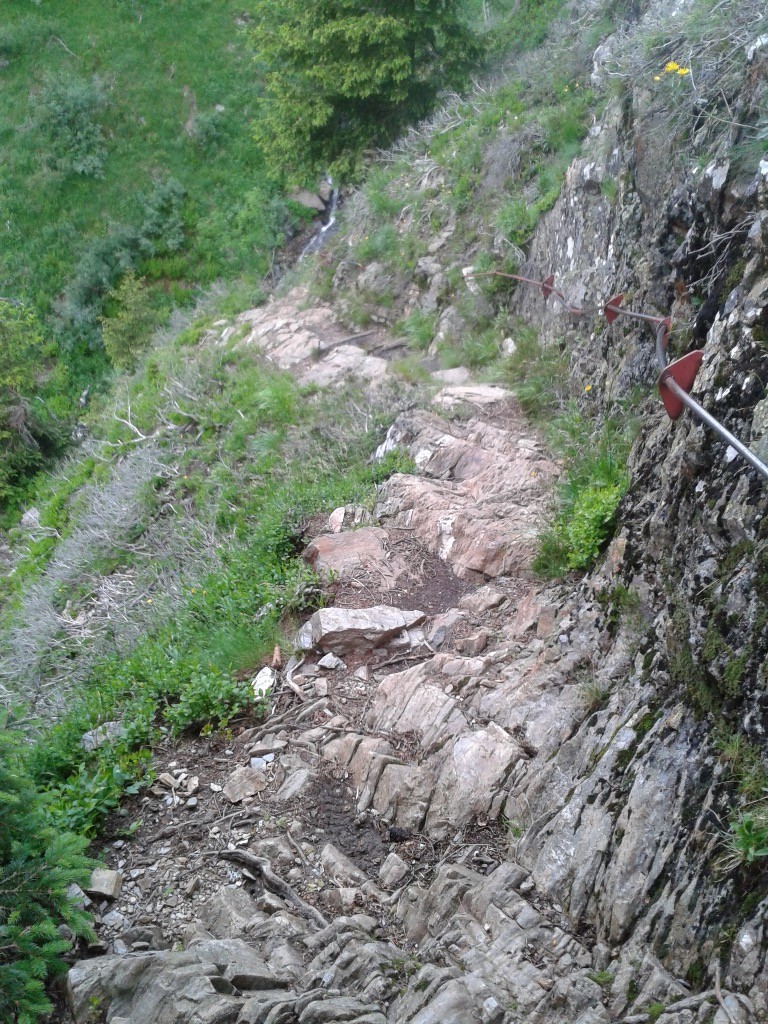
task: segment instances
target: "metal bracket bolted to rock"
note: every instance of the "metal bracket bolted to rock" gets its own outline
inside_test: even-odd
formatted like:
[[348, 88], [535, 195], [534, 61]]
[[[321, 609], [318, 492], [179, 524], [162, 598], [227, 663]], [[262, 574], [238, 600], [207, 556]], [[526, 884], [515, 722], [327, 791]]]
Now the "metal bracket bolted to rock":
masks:
[[417, 610], [407, 611], [383, 605], [360, 609], [329, 607], [315, 612], [309, 621], [313, 646], [339, 653], [381, 646], [405, 630], [419, 625], [425, 621], [425, 613]]

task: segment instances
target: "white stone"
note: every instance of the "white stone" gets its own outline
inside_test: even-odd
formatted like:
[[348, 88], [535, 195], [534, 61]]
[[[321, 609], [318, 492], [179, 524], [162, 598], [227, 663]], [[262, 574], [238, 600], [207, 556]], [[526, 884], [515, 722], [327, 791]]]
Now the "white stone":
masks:
[[324, 608], [315, 613], [310, 620], [314, 644], [335, 652], [342, 652], [380, 646], [410, 627], [419, 625], [426, 619], [422, 611], [405, 611], [384, 605], [364, 609]]
[[249, 765], [238, 768], [227, 781], [223, 789], [223, 795], [230, 803], [238, 803], [247, 797], [256, 795], [266, 787], [266, 779], [263, 772], [256, 770]]
[[277, 678], [277, 674], [275, 670], [269, 667], [264, 667], [259, 672], [251, 683], [254, 695], [258, 699], [262, 699], [269, 695], [275, 684]]
[[323, 669], [332, 670], [342, 669], [346, 668], [344, 661], [331, 652], [330, 652], [318, 660], [318, 666]]

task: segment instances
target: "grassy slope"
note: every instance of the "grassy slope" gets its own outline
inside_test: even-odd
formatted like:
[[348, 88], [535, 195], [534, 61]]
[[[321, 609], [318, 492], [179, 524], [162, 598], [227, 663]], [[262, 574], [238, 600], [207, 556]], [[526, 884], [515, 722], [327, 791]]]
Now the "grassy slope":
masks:
[[[173, 175], [189, 190], [187, 220], [193, 231], [183, 275], [197, 281], [241, 266], [242, 251], [234, 255], [224, 239], [227, 213], [236, 210], [261, 173], [261, 159], [247, 128], [253, 113], [255, 71], [235, 19], [241, 8], [230, 0], [180, 0], [137, 5], [126, 0], [106, 0], [97, 4], [74, 4], [66, 0], [50, 0], [42, 11], [27, 0], [5, 0], [2, 30], [21, 41], [0, 74], [4, 102], [0, 106], [0, 165], [3, 182], [0, 203], [3, 243], [0, 253], [0, 293], [29, 300], [44, 313], [53, 297], [61, 292], [86, 241], [104, 234], [112, 222], [135, 223], [139, 215], [139, 194], [149, 188], [155, 176]], [[87, 80], [98, 75], [109, 101], [101, 119], [109, 148], [102, 180], [72, 174], [62, 178], [44, 168], [38, 134], [29, 124], [30, 96], [49, 75], [74, 74]], [[183, 130], [191, 109], [185, 88], [193, 93], [199, 113], [210, 113], [217, 103], [225, 108], [220, 123], [222, 138], [220, 146], [203, 152]]]

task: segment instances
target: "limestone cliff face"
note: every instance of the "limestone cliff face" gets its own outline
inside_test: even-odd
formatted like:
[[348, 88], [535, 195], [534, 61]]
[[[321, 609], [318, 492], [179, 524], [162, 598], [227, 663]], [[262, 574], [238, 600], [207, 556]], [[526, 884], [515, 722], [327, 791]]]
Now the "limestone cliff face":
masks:
[[[511, 793], [511, 805], [537, 823], [522, 839], [517, 855], [580, 922], [595, 926], [602, 941], [648, 943], [673, 972], [683, 974], [697, 962], [709, 966], [724, 951], [723, 925], [737, 925], [736, 942], [726, 943], [728, 972], [743, 984], [765, 969], [760, 943], [765, 903], [748, 924], [736, 910], [745, 890], [762, 884], [756, 876], [724, 879], [713, 870], [713, 853], [732, 805], [726, 767], [712, 751], [713, 729], [740, 730], [759, 748], [765, 745], [768, 639], [766, 595], [768, 560], [768, 488], [724, 443], [686, 414], [671, 424], [654, 393], [636, 410], [642, 427], [630, 461], [632, 484], [620, 510], [620, 531], [602, 567], [584, 582], [572, 606], [577, 618], [621, 584], [640, 597], [640, 616], [631, 642], [623, 625], [612, 638], [606, 617], [597, 617], [604, 630], [591, 654], [595, 671], [620, 680], [607, 707], [578, 725], [560, 747], [543, 746], [522, 785]], [[535, 234], [526, 271], [555, 271], [558, 284], [574, 302], [603, 302], [623, 291], [631, 308], [661, 316], [671, 311], [673, 326], [673, 357], [703, 346], [705, 360], [693, 390], [705, 407], [764, 458], [768, 450], [766, 383], [768, 379], [768, 211], [768, 160], [734, 167], [733, 147], [738, 129], [711, 123], [696, 141], [709, 155], [703, 167], [683, 162], [666, 134], [662, 116], [643, 87], [622, 105], [613, 104], [569, 170], [562, 195]], [[624, 321], [587, 332], [534, 291], [519, 291], [514, 307], [529, 319], [539, 319], [550, 342], [566, 337], [573, 369], [607, 407], [656, 379], [652, 332]], [[745, 112], [764, 102], [768, 56], [764, 47], [752, 51], [745, 82], [734, 101]], [[608, 179], [619, 183], [612, 201], [601, 186]]]

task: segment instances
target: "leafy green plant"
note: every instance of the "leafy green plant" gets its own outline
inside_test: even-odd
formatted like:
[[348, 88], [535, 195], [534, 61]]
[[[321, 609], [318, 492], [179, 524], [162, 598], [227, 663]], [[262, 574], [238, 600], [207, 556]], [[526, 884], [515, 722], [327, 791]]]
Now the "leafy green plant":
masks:
[[156, 324], [156, 315], [150, 306], [147, 293], [133, 271], [129, 271], [110, 295], [110, 300], [115, 309], [111, 315], [101, 317], [103, 345], [112, 363], [117, 368], [129, 369], [134, 366], [137, 356], [148, 344], [152, 330]]
[[615, 979], [614, 975], [608, 971], [604, 970], [591, 973], [587, 976], [594, 982], [602, 987], [609, 987]]
[[254, 702], [254, 692], [247, 682], [233, 679], [223, 672], [210, 667], [200, 666], [190, 674], [179, 693], [177, 700], [165, 709], [164, 718], [170, 725], [175, 734], [210, 723], [224, 728], [233, 716], [245, 710]]
[[722, 836], [721, 842], [724, 852], [719, 859], [718, 866], [725, 873], [740, 867], [748, 867], [768, 856], [768, 808], [763, 806], [749, 811], [744, 811], [738, 814], [730, 824], [729, 831]]
[[616, 509], [629, 484], [626, 463], [636, 429], [634, 422], [630, 419], [624, 422], [609, 417], [604, 419], [583, 414], [576, 403], [570, 402], [564, 413], [554, 419], [548, 433], [553, 448], [564, 459], [565, 479], [560, 486], [559, 504], [550, 528], [541, 536], [538, 552], [532, 564], [535, 571], [546, 578], [555, 578], [572, 569], [583, 569], [591, 565], [612, 532]]
[[524, 245], [529, 239], [538, 220], [539, 211], [535, 205], [527, 203], [524, 199], [514, 198], [502, 207], [497, 214], [496, 221], [497, 228], [509, 241], [518, 246]]
[[602, 545], [612, 531], [613, 520], [618, 504], [626, 489], [626, 481], [612, 486], [596, 485], [580, 489], [573, 502], [563, 527], [568, 548], [568, 567], [574, 569], [585, 568], [594, 561]]

